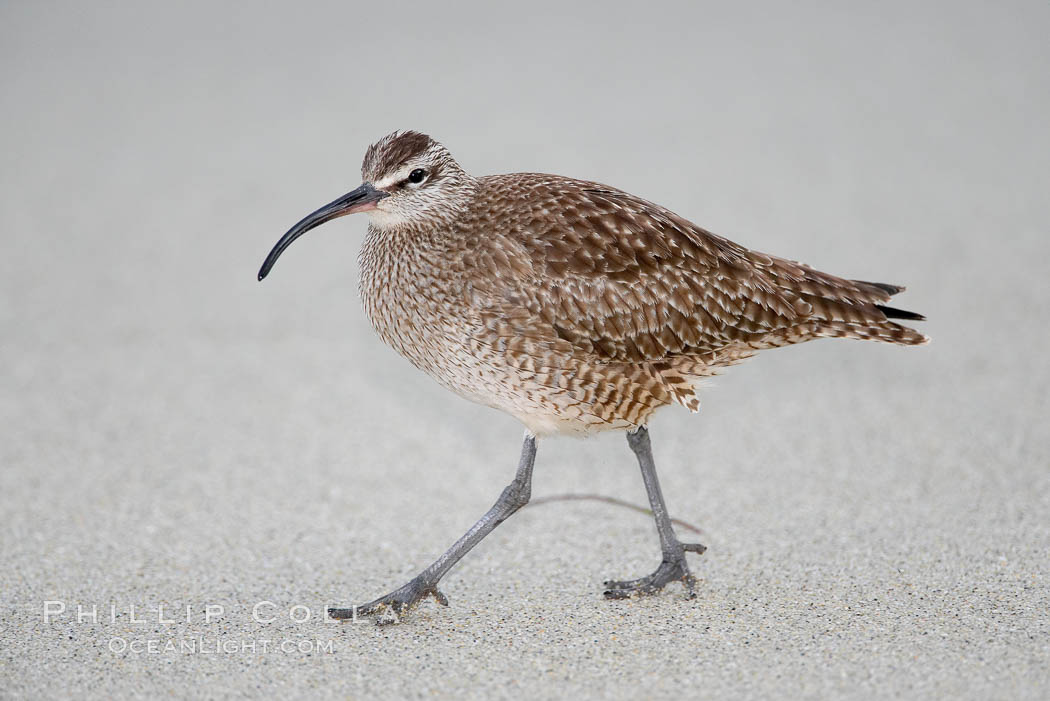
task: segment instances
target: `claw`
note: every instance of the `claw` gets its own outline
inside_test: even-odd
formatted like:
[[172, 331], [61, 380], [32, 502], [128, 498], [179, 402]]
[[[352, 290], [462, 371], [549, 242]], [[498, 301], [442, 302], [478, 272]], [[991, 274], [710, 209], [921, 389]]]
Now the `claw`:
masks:
[[682, 545], [683, 550], [699, 554], [703, 554], [707, 549], [705, 545], [698, 543], [687, 543]]

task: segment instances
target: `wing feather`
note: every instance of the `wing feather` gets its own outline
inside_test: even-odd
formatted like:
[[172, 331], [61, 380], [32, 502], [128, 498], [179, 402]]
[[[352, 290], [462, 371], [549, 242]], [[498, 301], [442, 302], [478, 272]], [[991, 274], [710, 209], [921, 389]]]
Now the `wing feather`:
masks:
[[[501, 277], [502, 284], [487, 310], [492, 323], [502, 319], [513, 333], [547, 346], [559, 345], [594, 362], [663, 363], [672, 373], [675, 359], [691, 359], [694, 374], [698, 363], [732, 362], [760, 348], [798, 342], [824, 335], [853, 335], [852, 329], [882, 329], [885, 333], [857, 331], [856, 336], [915, 343], [924, 336], [889, 321], [879, 305], [889, 300], [898, 286], [853, 281], [826, 274], [802, 264], [750, 250], [699, 227], [660, 206], [600, 184], [532, 173], [488, 178], [504, 205], [528, 213], [481, 245], [495, 247], [525, 259], [511, 268], [521, 274]], [[496, 211], [501, 205], [495, 198], [485, 205]]]

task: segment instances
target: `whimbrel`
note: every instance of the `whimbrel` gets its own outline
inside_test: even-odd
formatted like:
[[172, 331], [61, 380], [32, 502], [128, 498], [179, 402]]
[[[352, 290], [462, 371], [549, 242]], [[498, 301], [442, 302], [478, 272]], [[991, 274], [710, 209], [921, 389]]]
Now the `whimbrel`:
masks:
[[303, 218], [280, 239], [258, 273], [262, 281], [284, 250], [302, 234], [334, 218], [365, 211], [371, 218], [360, 256], [360, 289], [366, 313], [380, 338], [441, 384], [465, 398], [510, 413], [527, 429], [516, 474], [489, 511], [438, 559], [408, 583], [365, 605], [328, 610], [333, 618], [407, 610], [426, 597], [448, 604], [437, 585], [450, 568], [499, 524], [529, 501], [537, 436], [623, 430], [639, 464], [660, 541], [662, 561], [653, 573], [638, 579], [605, 582], [608, 599], [655, 593], [674, 580], [683, 582], [691, 598], [697, 585], [684, 553], [704, 551], [703, 545], [680, 542], [673, 529], [655, 470], [647, 425], [655, 409], [674, 404], [698, 411], [697, 382], [762, 350], [828, 337], [863, 339], [906, 345], [926, 344], [926, 336], [893, 320], [923, 320], [921, 315], [885, 305], [903, 286], [843, 279], [792, 261], [750, 250], [701, 228], [665, 208], [606, 185], [554, 175], [526, 173], [473, 177], [463, 170], [445, 147], [424, 134], [409, 131], [390, 134], [367, 149], [362, 166], [363, 185]]

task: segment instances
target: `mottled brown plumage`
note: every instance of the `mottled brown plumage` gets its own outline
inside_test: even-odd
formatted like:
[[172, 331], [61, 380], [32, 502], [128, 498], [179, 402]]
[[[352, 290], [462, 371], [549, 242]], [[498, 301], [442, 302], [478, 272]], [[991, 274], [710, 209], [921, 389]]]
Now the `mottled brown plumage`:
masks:
[[827, 337], [866, 339], [905, 345], [925, 344], [926, 336], [892, 319], [922, 320], [922, 316], [885, 305], [903, 287], [838, 278], [792, 261], [752, 251], [697, 226], [661, 206], [598, 183], [533, 172], [473, 178], [460, 167], [445, 148], [422, 133], [406, 132], [389, 135], [368, 149], [361, 169], [365, 184], [300, 221], [277, 243], [259, 274], [262, 279], [289, 244], [306, 231], [333, 218], [357, 211], [369, 211], [371, 222], [360, 256], [362, 297], [368, 317], [381, 338], [418, 367], [458, 394], [516, 416], [528, 429], [517, 474], [490, 511], [445, 554], [406, 585], [360, 608], [330, 610], [337, 619], [387, 609], [399, 613], [428, 595], [446, 603], [436, 585], [446, 571], [490, 531], [529, 500], [536, 435], [628, 429], [628, 441], [639, 462], [659, 534], [663, 558], [655, 573], [635, 580], [606, 582], [609, 599], [658, 591], [670, 581], [684, 581], [691, 596], [696, 588], [684, 552], [703, 552], [703, 545], [680, 543], [673, 530], [656, 475], [646, 425], [655, 409], [676, 403], [697, 411], [697, 381], [762, 350]]
[[605, 185], [558, 176], [527, 173], [470, 178], [436, 142], [412, 132], [387, 138], [368, 150], [362, 173], [396, 198], [401, 186], [385, 177], [409, 166], [428, 168], [439, 201], [418, 205], [431, 208], [426, 217], [394, 219], [382, 212], [391, 202], [379, 201], [361, 256], [363, 300], [378, 334], [420, 368], [460, 394], [516, 415], [534, 433], [579, 432], [644, 425], [655, 409], [676, 402], [696, 411], [695, 382], [760, 350], [826, 337], [845, 337], [905, 344], [925, 343], [926, 337], [889, 319], [883, 305], [897, 287], [842, 279], [791, 261], [752, 251], [707, 231], [664, 208]]

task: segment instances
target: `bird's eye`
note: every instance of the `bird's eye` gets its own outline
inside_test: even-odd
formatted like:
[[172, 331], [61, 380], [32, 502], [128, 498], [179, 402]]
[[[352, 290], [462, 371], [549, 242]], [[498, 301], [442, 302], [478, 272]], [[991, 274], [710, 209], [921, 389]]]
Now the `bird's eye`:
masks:
[[409, 174], [408, 179], [409, 182], [415, 184], [421, 183], [426, 177], [426, 171], [422, 169], [415, 169]]

